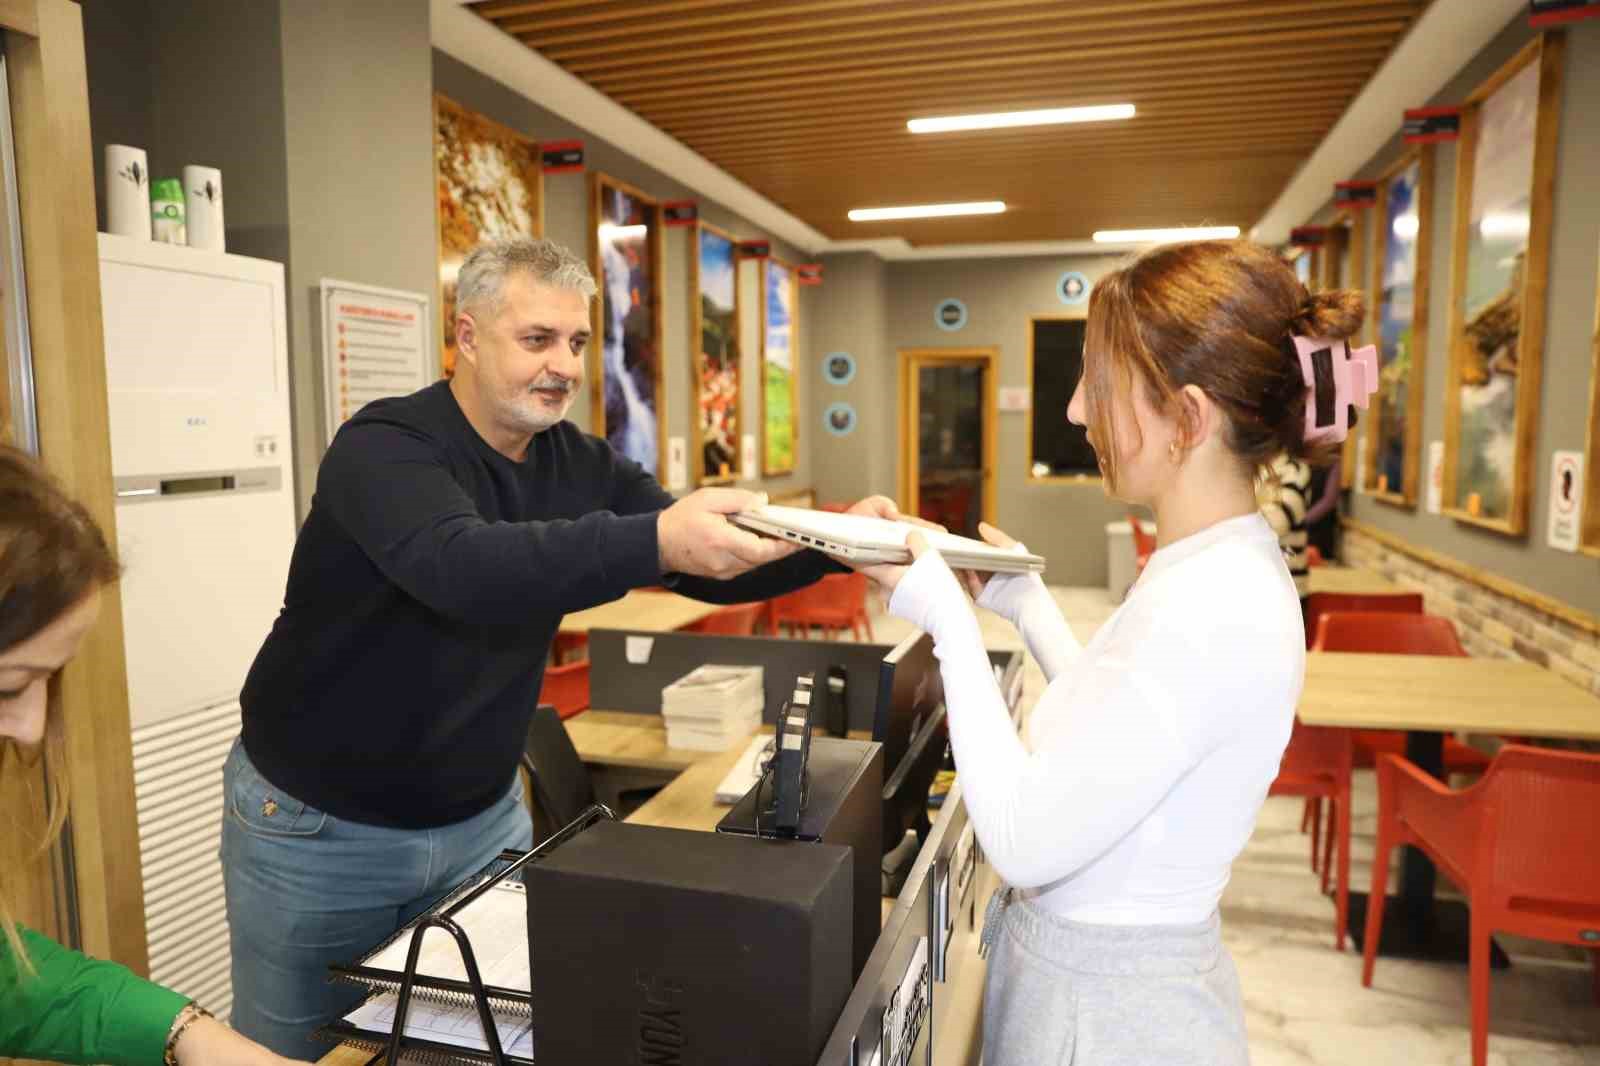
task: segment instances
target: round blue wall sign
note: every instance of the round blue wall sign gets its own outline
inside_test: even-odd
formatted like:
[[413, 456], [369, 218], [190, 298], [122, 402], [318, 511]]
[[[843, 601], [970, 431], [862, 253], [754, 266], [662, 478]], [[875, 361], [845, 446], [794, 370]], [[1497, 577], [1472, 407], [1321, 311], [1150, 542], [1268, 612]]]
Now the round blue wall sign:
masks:
[[856, 362], [849, 353], [838, 351], [826, 354], [822, 362], [824, 377], [829, 383], [842, 386], [851, 383], [856, 373]]
[[1085, 275], [1076, 271], [1066, 271], [1057, 281], [1057, 295], [1062, 303], [1071, 306], [1080, 305], [1087, 300], [1091, 286], [1089, 281]]
[[935, 321], [940, 329], [953, 332], [961, 329], [966, 325], [968, 317], [967, 308], [963, 301], [955, 298], [947, 298], [939, 303], [935, 310]]
[[828, 406], [823, 415], [824, 426], [829, 433], [838, 436], [846, 436], [856, 429], [857, 419], [856, 411], [850, 403], [838, 402]]

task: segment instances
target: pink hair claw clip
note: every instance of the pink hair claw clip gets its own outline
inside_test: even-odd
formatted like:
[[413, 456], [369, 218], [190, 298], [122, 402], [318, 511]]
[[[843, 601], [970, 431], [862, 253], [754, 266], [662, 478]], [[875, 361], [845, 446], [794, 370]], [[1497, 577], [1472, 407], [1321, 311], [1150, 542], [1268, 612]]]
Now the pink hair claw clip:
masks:
[[1379, 366], [1376, 346], [1369, 345], [1353, 349], [1343, 340], [1294, 336], [1292, 339], [1304, 379], [1310, 387], [1306, 401], [1306, 440], [1311, 443], [1344, 441], [1349, 432], [1349, 411], [1351, 404], [1367, 410], [1370, 396], [1377, 391]]

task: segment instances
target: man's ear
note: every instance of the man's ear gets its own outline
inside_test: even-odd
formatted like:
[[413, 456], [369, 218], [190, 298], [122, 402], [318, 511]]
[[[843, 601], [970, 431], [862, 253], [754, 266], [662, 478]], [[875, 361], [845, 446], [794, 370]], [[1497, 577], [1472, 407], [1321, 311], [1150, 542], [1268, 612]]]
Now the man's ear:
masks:
[[476, 368], [477, 324], [469, 312], [458, 311], [455, 324], [455, 340], [459, 358], [471, 364]]

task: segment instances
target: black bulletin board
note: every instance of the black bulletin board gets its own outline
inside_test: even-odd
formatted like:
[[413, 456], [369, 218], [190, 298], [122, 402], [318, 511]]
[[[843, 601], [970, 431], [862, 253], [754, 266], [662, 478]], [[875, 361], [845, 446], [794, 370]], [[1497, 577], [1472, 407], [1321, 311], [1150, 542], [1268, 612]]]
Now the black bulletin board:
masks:
[[1099, 468], [1085, 429], [1069, 422], [1066, 416], [1067, 406], [1082, 374], [1085, 323], [1083, 319], [1033, 319], [1031, 323], [1032, 380], [1033, 386], [1030, 409], [1032, 453], [1029, 461], [1032, 477], [1098, 476]]

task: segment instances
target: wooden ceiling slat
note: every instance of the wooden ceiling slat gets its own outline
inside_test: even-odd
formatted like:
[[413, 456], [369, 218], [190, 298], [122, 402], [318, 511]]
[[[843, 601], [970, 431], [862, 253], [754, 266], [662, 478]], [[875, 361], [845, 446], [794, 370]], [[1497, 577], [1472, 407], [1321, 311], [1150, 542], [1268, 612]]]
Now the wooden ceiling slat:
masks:
[[1260, 133], [1281, 133], [1293, 135], [1299, 142], [1314, 146], [1323, 135], [1297, 119], [1271, 118], [1234, 125], [1221, 118], [1176, 125], [1169, 130], [1158, 130], [1088, 141], [1075, 145], [1052, 146], [1023, 144], [1002, 152], [974, 150], [968, 145], [932, 146], [915, 152], [898, 145], [869, 141], [827, 145], [782, 146], [769, 150], [750, 148], [715, 153], [715, 161], [724, 166], [755, 161], [786, 161], [797, 164], [825, 159], [847, 153], [850, 165], [870, 157], [894, 158], [907, 165], [918, 159], [945, 159], [954, 155], [987, 160], [1025, 161], [1038, 153], [1071, 155], [1099, 148], [1115, 149], [1119, 145], [1178, 143], [1201, 139], [1220, 145], [1236, 146], [1247, 151]]
[[[585, 79], [603, 92], [621, 97], [655, 90], [699, 86], [713, 88], [779, 69], [785, 75], [819, 78], [870, 75], [873, 68], [897, 68], [921, 61], [937, 51], [932, 44], [911, 39], [897, 39], [890, 47], [882, 43], [835, 50], [823, 56], [798, 52], [780, 61], [757, 55], [708, 63], [673, 63], [645, 70], [598, 74]], [[1329, 40], [1324, 27], [1294, 28], [1289, 24], [1268, 20], [1268, 25], [1256, 31], [1211, 35], [1194, 32], [1144, 35], [1138, 43], [1128, 44], [1126, 32], [1087, 36], [1071, 33], [1034, 33], [972, 34], [941, 58], [954, 68], [1005, 61], [1016, 55], [1065, 53], [1067, 59], [1103, 52], [1136, 61], [1146, 56], [1192, 52], [1216, 44], [1238, 46], [1246, 41], [1323, 42]], [[1337, 38], [1343, 42], [1378, 39], [1386, 41], [1403, 22], [1391, 21], [1342, 26]]]
[[987, 160], [987, 165], [998, 170], [1040, 158], [1070, 158], [1115, 155], [1120, 150], [1144, 144], [1213, 144], [1221, 155], [1235, 149], [1249, 150], [1263, 138], [1279, 134], [1299, 144], [1316, 144], [1318, 136], [1297, 123], [1271, 119], [1237, 128], [1213, 120], [1177, 130], [1161, 130], [1072, 146], [1051, 146], [1032, 144], [994, 153], [961, 144], [913, 153], [888, 144], [853, 144], [820, 151], [811, 147], [779, 147], [768, 152], [753, 149], [718, 156], [719, 165], [734, 166], [756, 162], [821, 164], [821, 160], [838, 159], [838, 168], [860, 165], [870, 158], [889, 158], [907, 169], [924, 162], [945, 164], [951, 160]]
[[[704, 143], [778, 143], [780, 139], [812, 135], [828, 136], [856, 131], [870, 130], [883, 135], [905, 134], [929, 143], [952, 138], [989, 136], [981, 131], [911, 136], [906, 129], [903, 110], [884, 110], [870, 107], [859, 112], [844, 111], [779, 122], [761, 120], [736, 123], [703, 122], [695, 125], [663, 124], [676, 138]], [[1188, 96], [1159, 99], [1141, 98], [1137, 117], [1117, 126], [1137, 124], [1154, 119], [1232, 106], [1213, 96]], [[1327, 105], [1331, 100], [1340, 102], [1361, 83], [1353, 79], [1329, 85], [1325, 94], [1321, 85], [1289, 92], [1261, 93], [1261, 97], [1275, 104], [1291, 104], [1306, 108]], [[1047, 138], [1069, 127], [1027, 127], [1013, 132]], [[1262, 86], [1238, 86], [1240, 92]]]
[[[901, 236], [913, 243], [1081, 238], [1100, 228], [1212, 222], [1248, 225], [1260, 216], [1430, 0], [864, 0], [488, 0], [471, 9], [834, 238]], [[912, 117], [1125, 101], [1140, 109], [1134, 122], [914, 137], [903, 124]], [[1007, 200], [1009, 211], [993, 217], [856, 225], [844, 213], [855, 206], [994, 197]]]
[[[1065, 35], [1086, 43], [1139, 32], [1150, 23], [1146, 14], [1089, 23], [1064, 4], [1055, 15], [1026, 21], [990, 15], [925, 23], [922, 29], [896, 32], [886, 39], [886, 28], [880, 21], [849, 32], [780, 33], [765, 27], [758, 38], [691, 48], [685, 41], [638, 43], [648, 55], [596, 44], [587, 55], [575, 55], [540, 46], [541, 53], [585, 80], [609, 75], [620, 69], [641, 73], [663, 73], [692, 68], [716, 60], [720, 67], [760, 65], [780, 66], [818, 55], [841, 59], [853, 56], [890, 59], [894, 53], [937, 47], [959, 40], [961, 49], [983, 40], [1025, 40]], [[1322, 0], [1314, 9], [1296, 13], [1299, 3], [1265, 2], [1223, 9], [1195, 8], [1186, 18], [1186, 32], [1258, 31], [1276, 28], [1328, 26], [1347, 29], [1354, 25], [1408, 18], [1411, 4], [1391, 3], [1355, 9], [1345, 0]]]
[[819, 66], [808, 70], [786, 69], [782, 72], [753, 77], [741, 74], [725, 77], [709, 77], [654, 86], [634, 86], [622, 92], [600, 80], [590, 83], [605, 94], [642, 104], [724, 92], [739, 88], [781, 87], [808, 84], [825, 77], [840, 85], [883, 80], [891, 70], [893, 78], [950, 71], [992, 68], [998, 63], [1067, 63], [1098, 60], [1119, 60], [1138, 64], [1157, 58], [1185, 57], [1212, 62], [1219, 51], [1246, 51], [1259, 56], [1261, 48], [1304, 43], [1320, 43], [1325, 54], [1365, 49], [1366, 41], [1360, 37], [1325, 42], [1313, 31], [1281, 31], [1273, 34], [1241, 35], [1219, 38], [1163, 39], [1158, 46], [1143, 44], [1101, 45], [1086, 49], [1069, 46], [1025, 51], [1014, 49], [982, 50], [956, 58], [949, 57], [901, 63], [889, 68], [850, 66], [832, 70]]
[[[937, 23], [957, 17], [1004, 12], [1019, 20], [1056, 14], [1064, 5], [1058, 0], [938, 0], [924, 5], [911, 0], [790, 0], [780, 6], [752, 3], [719, 5], [728, 9], [684, 17], [654, 14], [649, 4], [628, 4], [628, 17], [588, 13], [551, 17], [545, 14], [523, 19], [505, 17], [490, 20], [509, 35], [529, 38], [534, 46], [549, 53], [592, 45], [601, 48], [639, 42], [659, 41], [669, 49], [686, 40], [715, 40], [724, 35], [794, 30], [796, 24], [819, 27], [850, 26], [867, 20], [890, 21], [885, 33], [922, 22]], [[1198, 7], [1193, 0], [1072, 0], [1072, 12], [1087, 24], [1098, 19], [1134, 13], [1156, 21], [1176, 13], [1189, 18]], [[1406, 0], [1346, 0], [1352, 11], [1377, 4], [1402, 3]], [[1207, 7], [1246, 4], [1250, 0], [1208, 0]], [[1327, 0], [1295, 0], [1303, 10], [1311, 10]], [[1410, 14], [1418, 12], [1429, 0], [1409, 0]]]
[[[813, 136], [825, 140], [834, 133], [844, 134], [867, 131], [886, 136], [905, 132], [904, 124], [896, 119], [879, 119], [874, 116], [859, 117], [844, 115], [835, 120], [819, 119], [725, 129], [711, 123], [695, 127], [664, 126], [672, 136], [686, 143], [693, 142], [698, 145], [747, 143], [768, 145]], [[1178, 114], [1187, 114], [1189, 106], [1214, 106], [1210, 100], [1173, 101], [1166, 107], [1146, 106], [1132, 123]], [[1272, 99], [1311, 108], [1325, 105], [1328, 99], [1311, 94], [1299, 95], [1273, 94]], [[959, 138], [981, 138], [987, 134], [976, 132], [918, 136], [918, 142], [932, 143]], [[1036, 131], [1041, 139], [1050, 135], [1048, 127]]]
[[[874, 91], [869, 95], [819, 86], [808, 92], [776, 97], [754, 94], [735, 96], [719, 94], [716, 99], [652, 107], [648, 115], [659, 124], [689, 124], [710, 119], [719, 123], [739, 117], [755, 122], [799, 116], [833, 115], [841, 108], [886, 108], [903, 115], [968, 113], [981, 109], [1010, 110], [1038, 106], [1063, 106], [1072, 102], [1139, 101], [1157, 93], [1206, 97], [1228, 92], [1240, 84], [1269, 85], [1273, 91], [1302, 85], [1304, 71], [1325, 54], [1315, 51], [1287, 53], [1237, 71], [1226, 66], [1202, 81], [1179, 76], [1189, 60], [1143, 66], [1130, 73], [1124, 66], [1078, 69], [1067, 72], [1047, 68], [1022, 73], [1029, 96], [1018, 97], [1019, 88], [1009, 80], [997, 82], [991, 73], [978, 72], [947, 79], [933, 85]], [[1376, 48], [1361, 53], [1343, 54], [1333, 69], [1333, 85], [1344, 75], [1364, 83], [1383, 53]]]
[[1137, 131], [1091, 136], [1068, 142], [1022, 142], [992, 147], [970, 142], [948, 142], [944, 144], [913, 147], [871, 138], [834, 142], [823, 147], [815, 144], [781, 145], [768, 149], [757, 146], [716, 152], [718, 161], [738, 162], [754, 159], [822, 159], [849, 153], [849, 159], [858, 159], [868, 154], [881, 154], [907, 162], [957, 157], [1019, 159], [1040, 154], [1071, 154], [1136, 144], [1169, 142], [1179, 138], [1203, 135], [1217, 143], [1247, 146], [1254, 135], [1265, 129], [1295, 134], [1298, 138], [1314, 144], [1323, 135], [1296, 116], [1268, 115], [1231, 125], [1226, 117], [1214, 116]]
[[[966, 5], [932, 4], [922, 10], [924, 15], [911, 30], [897, 24], [904, 20], [874, 10], [819, 22], [803, 18], [785, 19], [769, 18], [740, 27], [721, 22], [711, 29], [680, 35], [669, 29], [634, 40], [603, 40], [577, 45], [560, 46], [535, 33], [515, 34], [553, 61], [583, 78], [613, 68], [662, 60], [711, 59], [719, 56], [764, 54], [775, 60], [782, 57], [770, 53], [801, 50], [829, 54], [841, 45], [862, 40], [902, 40], [911, 35], [933, 36], [937, 45], [965, 39], [970, 31], [999, 27], [1018, 32], [1070, 32], [1084, 37], [1111, 32], [1142, 32], [1150, 27], [1150, 9], [1086, 19], [1078, 9], [1060, 6], [1032, 18], [1022, 18], [1007, 9], [991, 8], [962, 18], [952, 14]], [[1309, 8], [1298, 0], [1262, 0], [1188, 7], [1184, 15], [1189, 25], [1237, 23], [1249, 30], [1253, 19], [1288, 16], [1324, 22], [1332, 15], [1347, 23], [1377, 19], [1408, 18], [1415, 12], [1415, 0], [1371, 0], [1353, 5], [1349, 0], [1318, 0]], [[1179, 0], [1156, 0], [1155, 7], [1181, 7]]]
[[[473, 11], [493, 22], [500, 22], [524, 16], [538, 15], [544, 24], [567, 22], [575, 24], [638, 19], [642, 16], [657, 18], [718, 8], [735, 8], [742, 6], [730, 0], [667, 0], [657, 3], [641, 3], [636, 0], [618, 0], [599, 4], [591, 0], [490, 0], [470, 5]], [[570, 10], [578, 13], [549, 20], [550, 13]]]

